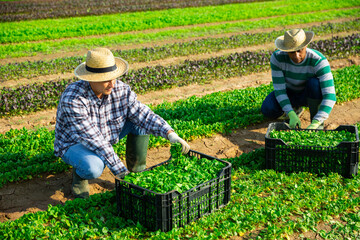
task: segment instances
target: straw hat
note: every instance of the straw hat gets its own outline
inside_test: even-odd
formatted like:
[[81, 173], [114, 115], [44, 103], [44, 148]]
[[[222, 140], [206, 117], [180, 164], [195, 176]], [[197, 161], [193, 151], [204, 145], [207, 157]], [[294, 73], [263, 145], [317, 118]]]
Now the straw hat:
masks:
[[105, 81], [112, 80], [126, 73], [129, 67], [127, 61], [121, 58], [115, 58], [110, 50], [105, 48], [96, 48], [96, 49], [88, 51], [86, 61], [77, 66], [74, 72], [76, 77], [83, 80], [91, 82], [101, 82]]
[[309, 44], [312, 40], [314, 36], [314, 32], [310, 31], [306, 31], [306, 32], [302, 29], [294, 29], [292, 30], [286, 31], [284, 35], [279, 37], [275, 40], [275, 43], [276, 47], [282, 51], [287, 52], [291, 52], [296, 51], [303, 48]]

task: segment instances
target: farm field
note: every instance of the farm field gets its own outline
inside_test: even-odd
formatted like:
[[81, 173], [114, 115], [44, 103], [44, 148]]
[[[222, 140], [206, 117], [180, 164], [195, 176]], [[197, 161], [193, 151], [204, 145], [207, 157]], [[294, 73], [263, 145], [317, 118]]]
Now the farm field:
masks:
[[[218, 5], [216, 1], [194, 1], [189, 9], [177, 6], [169, 0], [165, 8], [154, 7], [154, 11], [133, 11], [116, 14], [80, 13], [76, 16], [48, 19], [38, 16], [28, 16], [31, 20], [11, 21], [0, 14], [1, 51], [0, 58], [0, 142], [0, 162], [21, 152], [13, 146], [5, 146], [5, 134], [16, 136], [12, 129], [27, 129], [32, 140], [31, 132], [42, 129], [40, 140], [47, 150], [37, 150], [35, 145], [25, 157], [50, 156], [57, 101], [65, 85], [75, 80], [72, 71], [83, 60], [88, 48], [104, 46], [113, 50], [115, 56], [121, 56], [130, 62], [130, 73], [123, 79], [138, 93], [138, 99], [169, 121], [194, 150], [229, 161], [233, 164], [232, 199], [228, 206], [185, 227], [168, 233], [150, 232], [140, 226], [115, 216], [114, 178], [107, 168], [99, 179], [90, 181], [91, 200], [74, 200], [70, 192], [71, 170], [52, 157], [48, 164], [55, 167], [10, 179], [0, 183], [0, 233], [7, 239], [35, 238], [66, 239], [70, 237], [86, 239], [318, 239], [360, 239], [360, 178], [345, 179], [338, 175], [318, 176], [310, 173], [288, 174], [278, 173], [264, 168], [265, 133], [270, 122], [260, 114], [261, 101], [271, 89], [271, 76], [268, 57], [275, 50], [274, 41], [284, 30], [298, 27], [314, 30], [315, 38], [309, 47], [317, 49], [329, 59], [335, 78], [338, 101], [325, 125], [325, 129], [333, 129], [340, 125], [360, 125], [360, 54], [360, 3], [356, 1], [318, 1], [314, 4], [304, 1], [222, 1], [229, 4]], [[148, 167], [167, 160], [170, 155], [168, 142], [161, 139], [152, 137], [147, 162]], [[308, 109], [301, 118], [302, 126], [307, 126], [310, 122]], [[118, 154], [123, 157], [123, 147], [117, 146]], [[101, 28], [104, 23], [112, 21], [117, 23]], [[205, 104], [213, 104], [212, 111]], [[33, 3], [51, 2], [38, 0]], [[26, 231], [16, 230], [22, 226]]]

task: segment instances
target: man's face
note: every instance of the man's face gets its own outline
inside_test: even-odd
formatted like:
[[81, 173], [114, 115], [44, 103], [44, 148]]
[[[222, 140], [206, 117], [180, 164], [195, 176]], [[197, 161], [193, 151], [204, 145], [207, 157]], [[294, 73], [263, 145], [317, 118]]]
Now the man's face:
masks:
[[289, 56], [294, 63], [300, 63], [305, 59], [306, 55], [306, 48], [308, 47], [305, 47], [301, 49], [293, 52], [287, 52]]
[[101, 99], [104, 95], [109, 95], [114, 87], [115, 87], [116, 79], [111, 80], [102, 82], [90, 82], [90, 85], [96, 96]]

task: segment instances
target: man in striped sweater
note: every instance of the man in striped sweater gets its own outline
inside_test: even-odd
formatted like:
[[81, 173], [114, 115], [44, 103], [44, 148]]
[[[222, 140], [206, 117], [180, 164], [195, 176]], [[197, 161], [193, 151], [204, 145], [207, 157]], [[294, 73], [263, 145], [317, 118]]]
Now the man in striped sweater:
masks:
[[272, 54], [270, 61], [274, 91], [269, 94], [265, 99], [262, 105], [261, 110], [265, 117], [273, 119], [278, 118], [285, 113], [289, 119], [289, 126], [294, 129], [297, 125], [301, 128], [301, 122], [299, 118], [300, 109], [304, 106], [308, 106], [310, 111], [311, 123], [307, 128], [310, 129], [322, 129], [324, 121], [328, 118], [331, 111], [336, 101], [336, 97], [333, 78], [329, 63], [325, 57], [318, 51], [306, 47], [312, 40], [314, 36], [313, 32], [300, 29], [294, 29], [285, 32], [283, 36], [278, 37], [275, 42], [275, 46], [279, 49]]

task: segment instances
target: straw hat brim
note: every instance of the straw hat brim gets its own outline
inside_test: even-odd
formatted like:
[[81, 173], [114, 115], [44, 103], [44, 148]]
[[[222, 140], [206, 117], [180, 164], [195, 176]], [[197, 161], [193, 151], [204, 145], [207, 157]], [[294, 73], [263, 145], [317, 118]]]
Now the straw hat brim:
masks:
[[310, 31], [306, 31], [305, 34], [306, 38], [304, 42], [301, 44], [295, 47], [291, 48], [287, 48], [284, 44], [284, 36], [282, 36], [278, 37], [275, 41], [275, 46], [280, 50], [286, 52], [291, 52], [296, 51], [303, 48], [309, 44], [312, 40], [314, 36], [314, 32]]
[[113, 71], [102, 73], [97, 73], [91, 72], [86, 69], [86, 62], [81, 63], [74, 71], [76, 77], [80, 78], [79, 79], [91, 82], [100, 82], [112, 80], [117, 78], [123, 75], [128, 71], [129, 67], [128, 62], [121, 58], [117, 57], [115, 57], [115, 65], [118, 67]]

